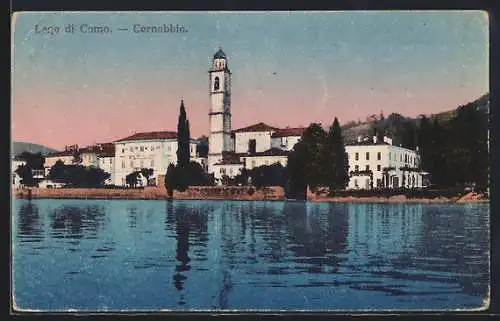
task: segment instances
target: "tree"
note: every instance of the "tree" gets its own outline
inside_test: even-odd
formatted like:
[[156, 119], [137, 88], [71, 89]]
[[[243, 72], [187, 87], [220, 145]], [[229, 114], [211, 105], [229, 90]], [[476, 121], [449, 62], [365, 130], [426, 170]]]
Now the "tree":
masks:
[[328, 157], [327, 159], [329, 167], [326, 174], [328, 178], [329, 182], [328, 186], [331, 191], [335, 189], [344, 189], [347, 185], [349, 180], [348, 169], [348, 157], [345, 148], [342, 135], [341, 127], [336, 116], [332, 125], [329, 130], [327, 138], [327, 144]]
[[101, 187], [110, 176], [110, 174], [99, 168], [92, 167], [88, 167], [81, 165], [65, 165], [62, 161], [57, 161], [51, 168], [49, 172], [48, 178], [56, 182], [63, 183], [69, 186], [76, 187]]
[[178, 167], [187, 167], [189, 163], [190, 159], [190, 139], [189, 122], [187, 118], [186, 112], [183, 100], [181, 100], [180, 112], [179, 114], [177, 130], [177, 141], [178, 145], [177, 154], [177, 163]]
[[169, 196], [170, 200], [173, 196], [173, 192], [175, 188], [176, 190], [177, 184], [176, 171], [176, 167], [172, 163], [168, 165], [167, 171], [165, 177], [165, 187]]
[[38, 181], [33, 178], [33, 170], [40, 170], [44, 168], [45, 159], [40, 152], [36, 153], [24, 152], [20, 154], [19, 153], [18, 158], [25, 161], [25, 165], [21, 165], [16, 169], [16, 173], [21, 177], [21, 183], [26, 186], [38, 186]]
[[212, 185], [214, 184], [212, 176], [207, 174], [203, 168], [200, 164], [192, 160], [189, 164], [188, 168], [189, 178], [189, 186], [195, 185], [196, 186], [201, 186]]
[[44, 167], [45, 159], [41, 153], [40, 152], [36, 153], [32, 153], [25, 151], [18, 155], [17, 158], [18, 158], [25, 161], [27, 166], [31, 169], [43, 169]]
[[63, 161], [59, 160], [50, 168], [48, 176], [49, 179], [55, 182], [59, 182], [61, 183], [66, 182], [67, 175], [66, 170], [66, 166]]
[[150, 168], [142, 168], [140, 172], [142, 175], [146, 180], [148, 185], [149, 185], [149, 179], [154, 173], [154, 169]]
[[125, 177], [126, 183], [128, 185], [133, 188], [134, 188], [137, 186], [138, 182], [138, 180], [140, 172], [139, 171], [135, 171], [129, 174]]
[[319, 124], [314, 123], [304, 130], [301, 138], [290, 153], [288, 157], [287, 168], [289, 175], [289, 182], [288, 187], [291, 196], [295, 198], [302, 198], [305, 194], [308, 184], [313, 190], [320, 186], [328, 186], [328, 177], [329, 167], [328, 147], [326, 146], [327, 134]]
[[21, 179], [21, 184], [25, 185], [26, 186], [36, 186], [36, 181], [33, 177], [31, 168], [28, 167], [30, 166], [24, 165], [20, 165], [15, 171], [19, 176]]

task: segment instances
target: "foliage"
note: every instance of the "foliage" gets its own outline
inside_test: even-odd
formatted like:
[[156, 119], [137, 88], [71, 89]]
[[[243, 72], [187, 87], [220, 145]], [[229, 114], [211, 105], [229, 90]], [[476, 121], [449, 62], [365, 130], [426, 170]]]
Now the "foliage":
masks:
[[139, 176], [141, 172], [139, 171], [135, 171], [131, 173], [127, 175], [126, 175], [125, 179], [126, 183], [129, 187], [135, 188], [138, 184]]
[[330, 189], [342, 189], [347, 186], [349, 179], [348, 173], [347, 171], [349, 166], [348, 161], [348, 156], [345, 150], [341, 129], [338, 119], [335, 117], [334, 121], [329, 130], [326, 143], [328, 155], [328, 163], [329, 167], [326, 173], [329, 183], [328, 185]]
[[167, 192], [170, 198], [172, 198], [173, 194], [173, 192], [177, 184], [177, 181], [175, 169], [175, 165], [171, 163], [168, 167], [167, 170], [165, 177], [165, 186], [167, 190]]
[[154, 172], [154, 169], [152, 168], [142, 168], [140, 171], [141, 175], [146, 179], [147, 183], [148, 186], [150, 182], [150, 177], [153, 176]]
[[65, 184], [70, 187], [99, 187], [103, 186], [105, 181], [110, 177], [110, 174], [99, 168], [93, 167], [88, 167], [81, 165], [66, 165], [62, 162], [58, 161], [51, 168], [49, 172], [48, 178], [53, 181]]
[[289, 176], [287, 191], [287, 196], [295, 198], [303, 198], [308, 185], [314, 191], [321, 186], [327, 186], [331, 188], [345, 188], [348, 181], [348, 161], [343, 141], [342, 133], [338, 119], [335, 119], [327, 134], [320, 125], [315, 123], [311, 124], [304, 132], [301, 138], [289, 155], [287, 169]]
[[418, 132], [418, 142], [421, 154], [421, 167], [431, 173], [431, 179], [434, 184], [443, 187], [464, 186], [474, 181], [478, 190], [485, 190], [488, 185], [489, 166], [488, 149], [488, 116], [486, 110], [478, 108], [477, 101], [458, 108], [455, 114], [448, 120], [441, 123], [435, 119], [431, 121], [425, 117], [421, 117]]
[[16, 173], [21, 179], [20, 183], [26, 186], [37, 186], [37, 180], [33, 178], [32, 171], [30, 167], [26, 165], [20, 165], [15, 171]]
[[45, 159], [43, 155], [39, 152], [37, 153], [33, 153], [27, 152], [25, 151], [17, 156], [17, 158], [26, 162], [27, 167], [34, 170], [39, 169], [43, 169], [44, 167]]
[[16, 157], [26, 162], [25, 165], [21, 165], [15, 170], [16, 174], [20, 176], [21, 180], [21, 184], [28, 186], [38, 186], [38, 180], [33, 177], [33, 170], [40, 170], [44, 168], [45, 159], [40, 152], [37, 153], [23, 152]]
[[282, 164], [278, 162], [271, 165], [264, 165], [250, 169], [243, 169], [241, 173], [232, 179], [228, 177], [222, 177], [222, 183], [226, 185], [247, 185], [250, 181], [251, 185], [252, 185], [258, 189], [269, 186], [281, 186], [285, 187], [288, 180], [288, 176], [287, 169], [281, 165]]
[[185, 107], [183, 101], [181, 101], [180, 111], [178, 120], [177, 133], [177, 141], [178, 145], [177, 154], [177, 163], [179, 167], [186, 167], [189, 165], [190, 157], [190, 137], [189, 122], [187, 118]]

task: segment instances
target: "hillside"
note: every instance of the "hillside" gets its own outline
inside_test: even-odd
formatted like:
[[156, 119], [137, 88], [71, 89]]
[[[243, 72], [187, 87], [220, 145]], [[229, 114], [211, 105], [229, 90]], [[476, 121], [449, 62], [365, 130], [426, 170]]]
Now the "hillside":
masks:
[[[357, 137], [360, 136], [372, 135], [372, 129], [375, 124], [379, 122], [380, 117], [373, 118], [369, 121], [361, 122], [351, 122], [342, 126], [342, 132], [344, 137], [344, 141], [348, 143], [356, 141]], [[450, 120], [455, 116], [458, 109], [461, 108], [476, 108], [481, 111], [488, 112], [489, 106], [489, 94], [485, 94], [479, 98], [463, 106], [460, 106], [453, 110], [442, 112], [437, 114], [425, 115], [432, 120], [435, 119], [442, 123]], [[391, 113], [383, 122], [386, 128], [393, 132], [403, 124], [407, 122], [414, 122], [417, 126], [419, 123], [419, 118], [414, 118], [406, 117], [396, 113]]]
[[13, 142], [12, 143], [12, 155], [18, 155], [25, 151], [33, 153], [37, 153], [40, 152], [44, 155], [48, 154], [48, 153], [56, 151], [55, 149], [50, 148], [43, 145], [26, 142], [19, 142], [15, 141]]

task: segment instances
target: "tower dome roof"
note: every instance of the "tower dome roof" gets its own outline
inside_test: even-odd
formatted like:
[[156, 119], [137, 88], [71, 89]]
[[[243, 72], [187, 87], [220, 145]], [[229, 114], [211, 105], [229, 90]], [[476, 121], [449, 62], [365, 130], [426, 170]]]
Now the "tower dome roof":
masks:
[[215, 53], [214, 58], [215, 59], [226, 59], [226, 55], [222, 50], [220, 47], [219, 50]]

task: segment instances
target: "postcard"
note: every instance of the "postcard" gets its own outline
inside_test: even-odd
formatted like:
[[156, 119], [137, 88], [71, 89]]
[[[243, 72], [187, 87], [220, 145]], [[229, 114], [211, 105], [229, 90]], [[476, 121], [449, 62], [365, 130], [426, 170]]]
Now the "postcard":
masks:
[[12, 313], [48, 312], [291, 311], [363, 312], [412, 311], [485, 311], [490, 303], [489, 114], [489, 14], [479, 11], [277, 11], [273, 12], [18, 12], [12, 15], [11, 276]]

